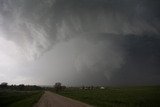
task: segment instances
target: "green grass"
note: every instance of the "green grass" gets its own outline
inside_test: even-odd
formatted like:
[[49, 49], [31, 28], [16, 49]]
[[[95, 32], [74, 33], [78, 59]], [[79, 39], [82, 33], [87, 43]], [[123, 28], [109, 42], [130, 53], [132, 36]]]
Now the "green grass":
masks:
[[42, 94], [43, 93], [38, 93], [36, 94], [35, 94], [22, 100], [16, 102], [10, 105], [9, 107], [32, 107], [37, 101], [38, 103], [38, 101], [40, 98]]
[[29, 91], [31, 92], [23, 91], [1, 91], [0, 94], [0, 107], [32, 107], [33, 104], [37, 102], [42, 94], [42, 92], [38, 91]]
[[123, 87], [119, 88], [108, 88], [104, 90], [97, 89], [95, 90], [88, 90], [72, 89], [68, 89], [64, 91], [58, 93], [58, 94], [72, 98], [89, 104], [98, 107], [160, 107], [160, 87]]

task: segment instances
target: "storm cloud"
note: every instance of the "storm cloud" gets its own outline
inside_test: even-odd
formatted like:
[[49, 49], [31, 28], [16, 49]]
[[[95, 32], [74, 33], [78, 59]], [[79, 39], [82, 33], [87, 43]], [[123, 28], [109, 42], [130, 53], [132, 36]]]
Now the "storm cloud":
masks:
[[[15, 83], [25, 82], [27, 84], [52, 84], [57, 81], [70, 85], [104, 85], [127, 84], [159, 84], [160, 71], [159, 63], [160, 65], [160, 16], [159, 12], [160, 8], [160, 2], [157, 0], [115, 0], [40, 0], [0, 0], [0, 61], [1, 59], [0, 68], [1, 72], [0, 77], [1, 77], [0, 81], [9, 81], [9, 77], [13, 78]], [[12, 73], [12, 77], [8, 75]]]

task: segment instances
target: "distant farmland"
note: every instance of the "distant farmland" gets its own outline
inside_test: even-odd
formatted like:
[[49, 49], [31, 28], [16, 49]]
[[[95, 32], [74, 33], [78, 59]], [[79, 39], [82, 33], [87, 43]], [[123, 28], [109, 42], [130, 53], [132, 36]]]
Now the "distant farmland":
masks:
[[160, 86], [154, 86], [150, 87], [144, 86], [146, 87], [129, 87], [113, 88], [109, 87], [103, 90], [98, 89], [90, 90], [84, 90], [76, 88], [67, 89], [64, 91], [58, 92], [58, 94], [75, 99], [89, 104], [98, 107], [160, 107]]
[[0, 91], [0, 107], [32, 107], [39, 99], [43, 93], [44, 92], [38, 91], [15, 91], [9, 90], [11, 91]]
[[[87, 88], [89, 89], [83, 88], [81, 88], [81, 89], [77, 87], [73, 88], [67, 88], [57, 91], [57, 93], [63, 96], [65, 96], [88, 104], [97, 107], [160, 107], [160, 86], [144, 86], [142, 87], [105, 87], [105, 89], [101, 89], [97, 87]], [[8, 88], [8, 89], [0, 91], [0, 107], [33, 107], [34, 104], [37, 103], [40, 98], [44, 92], [43, 93], [44, 89], [32, 91], [24, 91], [12, 90]], [[56, 98], [58, 99], [58, 97], [56, 97], [56, 94], [53, 94], [52, 97], [49, 97], [52, 94], [48, 94], [48, 99], [43, 102], [47, 101], [54, 104], [58, 102], [53, 102], [57, 100], [49, 99], [51, 98]], [[56, 90], [52, 87], [48, 88], [45, 88], [45, 90], [49, 90], [55, 92], [56, 92]], [[62, 104], [64, 100], [59, 99], [59, 100]]]

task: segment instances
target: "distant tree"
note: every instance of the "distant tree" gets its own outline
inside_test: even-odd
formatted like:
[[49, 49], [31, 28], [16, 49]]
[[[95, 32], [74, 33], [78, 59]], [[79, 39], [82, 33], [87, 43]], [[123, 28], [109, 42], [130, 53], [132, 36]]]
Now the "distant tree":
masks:
[[25, 85], [23, 84], [21, 84], [17, 87], [19, 87], [19, 90], [24, 90], [25, 89]]
[[0, 88], [7, 88], [8, 87], [8, 83], [7, 82], [3, 82], [0, 84]]
[[83, 91], [85, 88], [85, 86], [82, 86]]
[[61, 84], [62, 83], [58, 82], [56, 83], [55, 83], [54, 87], [56, 91], [57, 92], [61, 90], [62, 89]]
[[94, 88], [94, 86], [91, 86], [91, 90], [95, 89]]

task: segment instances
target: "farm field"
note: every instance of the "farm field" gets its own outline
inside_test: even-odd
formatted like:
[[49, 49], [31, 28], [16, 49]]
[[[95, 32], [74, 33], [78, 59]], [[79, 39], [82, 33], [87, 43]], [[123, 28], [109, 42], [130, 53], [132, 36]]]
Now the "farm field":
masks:
[[13, 91], [9, 90], [11, 91], [0, 91], [0, 107], [32, 107], [39, 99], [43, 93], [42, 91]]
[[114, 87], [109, 87], [103, 90], [98, 89], [90, 90], [84, 90], [76, 88], [73, 88], [67, 89], [64, 91], [58, 92], [58, 94], [78, 100], [89, 104], [98, 107], [160, 107], [160, 86], [147, 86], [143, 87], [122, 87], [118, 88]]

